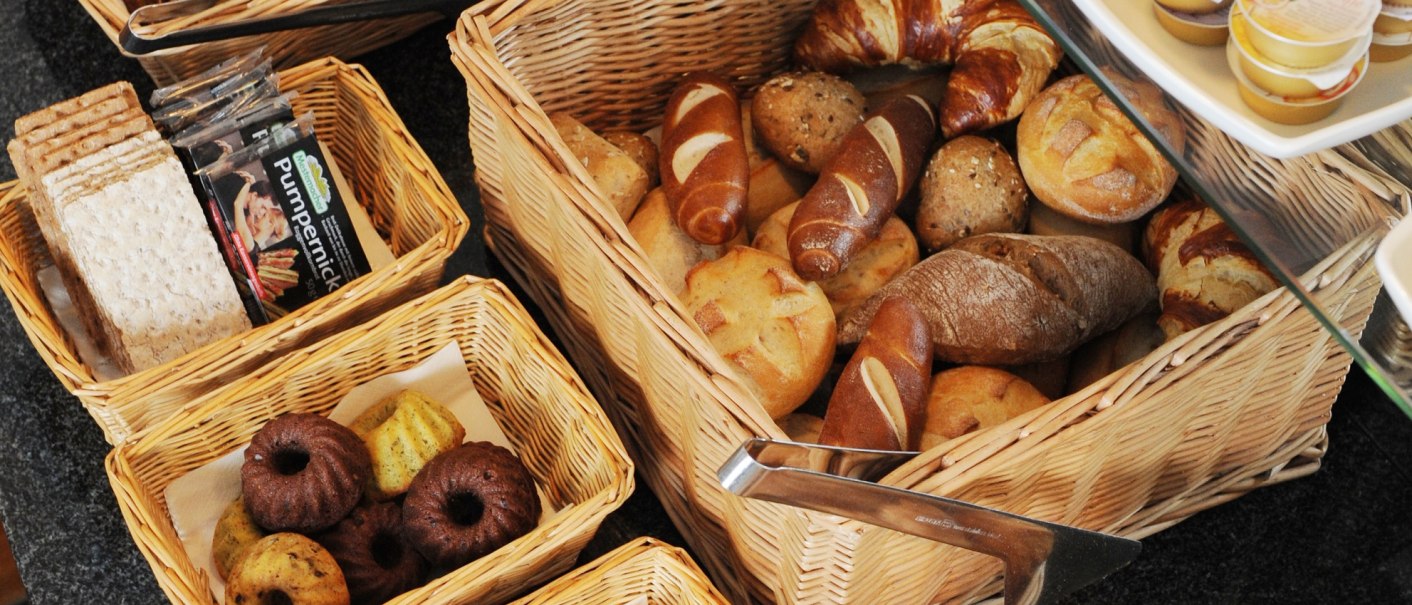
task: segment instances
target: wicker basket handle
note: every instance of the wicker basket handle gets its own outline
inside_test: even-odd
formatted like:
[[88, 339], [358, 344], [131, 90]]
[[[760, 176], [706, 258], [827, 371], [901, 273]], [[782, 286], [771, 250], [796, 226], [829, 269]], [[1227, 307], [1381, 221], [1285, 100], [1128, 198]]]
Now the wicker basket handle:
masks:
[[424, 13], [438, 13], [453, 19], [477, 0], [372, 0], [323, 6], [275, 16], [188, 28], [182, 27], [180, 23], [213, 6], [220, 0], [182, 0], [176, 2], [148, 5], [133, 11], [119, 36], [119, 44], [127, 55], [143, 55], [182, 46], [279, 31]]
[[747, 441], [721, 468], [717, 476], [725, 488], [738, 495], [835, 514], [999, 558], [1005, 563], [1005, 605], [1039, 605], [1051, 603], [1129, 564], [1138, 554], [1142, 545], [1134, 540], [1041, 521], [943, 497], [900, 489], [870, 482], [912, 458], [915, 452], [885, 452], [793, 443], [757, 438]]

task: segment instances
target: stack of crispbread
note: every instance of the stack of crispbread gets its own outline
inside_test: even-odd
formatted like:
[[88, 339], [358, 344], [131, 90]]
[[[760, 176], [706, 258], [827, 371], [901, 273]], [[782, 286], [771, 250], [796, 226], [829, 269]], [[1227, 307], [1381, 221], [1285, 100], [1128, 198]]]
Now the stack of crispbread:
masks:
[[121, 81], [16, 120], [16, 137], [8, 146], [10, 157], [28, 191], [36, 220], [90, 335], [120, 370], [130, 373], [156, 366], [208, 343], [251, 328], [250, 323], [183, 168], [143, 110], [130, 84]]

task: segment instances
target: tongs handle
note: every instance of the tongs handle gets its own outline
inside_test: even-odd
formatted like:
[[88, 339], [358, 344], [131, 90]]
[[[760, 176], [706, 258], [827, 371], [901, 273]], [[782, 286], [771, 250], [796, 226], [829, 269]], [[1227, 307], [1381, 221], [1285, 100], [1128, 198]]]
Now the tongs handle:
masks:
[[724, 488], [739, 495], [843, 516], [1000, 558], [1005, 562], [1005, 600], [1008, 605], [1049, 603], [1126, 565], [1139, 553], [1140, 542], [1037, 520], [948, 498], [909, 491], [811, 469], [777, 465], [770, 462], [833, 459], [853, 456], [855, 450], [755, 439], [744, 444], [720, 469], [718, 476]]
[[177, 47], [278, 31], [426, 13], [438, 13], [453, 18], [476, 0], [371, 0], [322, 6], [287, 14], [181, 30], [159, 35], [141, 34], [142, 28], [170, 19], [188, 15], [214, 5], [214, 0], [185, 0], [176, 2], [145, 6], [133, 11], [119, 36], [120, 47], [130, 55], [142, 55]]

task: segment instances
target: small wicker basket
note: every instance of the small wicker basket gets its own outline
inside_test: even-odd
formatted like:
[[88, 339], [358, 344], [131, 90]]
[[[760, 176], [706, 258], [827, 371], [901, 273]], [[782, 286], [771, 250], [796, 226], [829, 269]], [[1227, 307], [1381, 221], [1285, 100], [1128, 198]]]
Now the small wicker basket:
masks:
[[389, 603], [502, 603], [568, 570], [607, 514], [618, 508], [633, 490], [633, 467], [607, 418], [577, 376], [500, 282], [464, 277], [353, 330], [291, 354], [193, 403], [192, 412], [157, 426], [114, 449], [105, 460], [110, 482], [135, 542], [155, 572], [159, 584], [174, 604], [216, 603], [207, 578], [189, 559], [170, 517], [163, 493], [173, 480], [245, 444], [269, 420], [292, 411], [327, 414], [349, 390], [375, 377], [410, 368], [454, 340], [459, 344], [475, 387], [558, 512], [526, 535]]
[[[974, 602], [999, 591], [997, 560], [843, 518], [735, 497], [722, 491], [715, 471], [748, 437], [786, 437], [655, 274], [625, 226], [553, 129], [546, 113], [566, 110], [593, 128], [654, 128], [674, 84], [687, 70], [710, 70], [730, 75], [742, 91], [789, 67], [790, 46], [812, 11], [813, 0], [729, 0], [705, 6], [689, 1], [488, 0], [466, 11], [450, 39], [454, 61], [467, 80], [471, 120], [469, 132], [493, 249], [546, 312], [640, 462], [643, 474], [720, 588], [735, 602], [826, 603]], [[1290, 291], [1280, 288], [1216, 323], [1174, 339], [1143, 359], [1076, 393], [998, 427], [947, 442], [886, 477], [883, 483], [1092, 529], [1141, 538], [1263, 485], [1303, 476], [1317, 469], [1326, 444], [1325, 424], [1352, 359]], [[1384, 213], [1406, 189], [1357, 167], [1363, 164], [1330, 154], [1281, 162], [1255, 158], [1225, 167], [1269, 188], [1301, 187], [1312, 222], [1369, 208]], [[1305, 285], [1353, 339], [1362, 331], [1380, 286], [1370, 261], [1377, 234], [1355, 233], [1337, 241], [1350, 241], [1305, 274]], [[1230, 145], [1224, 136], [1189, 118], [1192, 145]]]
[[359, 66], [326, 59], [281, 72], [281, 87], [300, 92], [294, 103], [298, 112], [313, 110], [319, 139], [329, 146], [339, 167], [397, 258], [396, 262], [353, 281], [334, 294], [318, 300], [270, 324], [210, 344], [168, 363], [116, 379], [100, 381], [84, 362], [49, 307], [37, 279], [37, 272], [53, 263], [26, 199], [25, 188], [9, 185], [0, 200], [0, 282], [30, 340], [66, 389], [75, 394], [102, 428], [108, 441], [116, 444], [146, 426], [166, 418], [198, 396], [252, 370], [276, 356], [354, 326], [399, 303], [434, 289], [441, 279], [445, 263], [467, 232], [470, 222], [428, 157], [411, 137], [372, 77]]
[[686, 552], [652, 538], [640, 538], [616, 549], [560, 578], [522, 599], [515, 601], [512, 605], [726, 605], [728, 601], [715, 589]]
[[[292, 67], [327, 56], [349, 59], [407, 37], [422, 27], [437, 20], [439, 16], [423, 14], [389, 19], [364, 21], [249, 36], [182, 47], [135, 57], [159, 88], [192, 76], [227, 59], [264, 46], [277, 69]], [[211, 7], [173, 24], [177, 26], [216, 25], [335, 3], [339, 0], [251, 0], [242, 2], [217, 2]], [[78, 0], [118, 49], [119, 35], [131, 14], [122, 0]]]

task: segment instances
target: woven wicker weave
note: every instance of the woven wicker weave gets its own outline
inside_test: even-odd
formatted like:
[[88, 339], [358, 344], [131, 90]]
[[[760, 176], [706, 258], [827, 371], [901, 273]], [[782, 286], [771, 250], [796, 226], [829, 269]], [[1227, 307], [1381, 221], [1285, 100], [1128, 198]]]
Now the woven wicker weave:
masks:
[[[719, 487], [715, 471], [748, 436], [785, 437], [652, 271], [623, 224], [555, 133], [545, 112], [566, 109], [594, 128], [655, 126], [672, 84], [685, 70], [709, 69], [731, 74], [742, 91], [787, 67], [789, 47], [812, 2], [726, 1], [705, 6], [685, 0], [484, 2], [464, 14], [451, 40], [453, 58], [467, 80], [471, 115], [470, 136], [494, 250], [544, 309], [622, 432], [651, 485], [716, 582], [734, 602], [831, 603], [904, 603], [974, 601], [996, 593], [998, 568], [992, 560], [854, 521], [730, 496]], [[1218, 323], [1188, 333], [1094, 385], [999, 427], [947, 442], [884, 479], [885, 484], [972, 501], [1037, 517], [1141, 537], [1261, 486], [1303, 476], [1317, 469], [1325, 447], [1324, 424], [1352, 360], [1289, 291], [1280, 288]], [[1385, 215], [1405, 189], [1363, 172], [1335, 153], [1282, 162], [1247, 158], [1223, 136], [1191, 120], [1193, 144], [1231, 145], [1234, 169], [1256, 183], [1307, 188], [1310, 221], [1359, 208]], [[1354, 339], [1363, 329], [1379, 287], [1370, 261], [1378, 233], [1341, 233], [1347, 244], [1306, 274], [1312, 293]]]
[[[136, 57], [140, 64], [158, 86], [165, 86], [194, 75], [220, 62], [263, 46], [278, 70], [328, 56], [347, 59], [397, 41], [439, 18], [435, 15], [413, 15], [392, 19], [365, 21], [250, 36], [177, 48]], [[166, 33], [167, 29], [228, 23], [335, 3], [339, 0], [251, 0], [242, 2], [221, 2], [192, 16], [166, 24], [158, 33]], [[78, 0], [115, 45], [130, 15], [122, 0]]]
[[187, 556], [173, 526], [163, 494], [172, 480], [245, 444], [262, 425], [281, 414], [295, 412], [328, 413], [350, 389], [380, 375], [408, 369], [453, 340], [458, 341], [474, 384], [515, 448], [559, 512], [525, 536], [388, 603], [502, 603], [569, 569], [606, 515], [620, 506], [633, 490], [633, 467], [609, 422], [570, 367], [535, 326], [531, 318], [499, 282], [465, 277], [353, 330], [291, 354], [194, 403], [192, 412], [157, 426], [116, 448], [106, 459], [110, 482], [134, 539], [173, 604], [215, 603], [208, 581]]
[[466, 233], [470, 222], [431, 162], [410, 135], [374, 80], [361, 67], [327, 59], [282, 72], [283, 87], [301, 92], [295, 101], [297, 111], [314, 110], [319, 138], [329, 146], [360, 201], [396, 256], [398, 261], [351, 282], [342, 289], [268, 325], [208, 345], [165, 364], [113, 380], [99, 381], [84, 363], [49, 308], [36, 279], [37, 271], [53, 263], [26, 201], [24, 187], [12, 187], [0, 199], [0, 260], [5, 268], [0, 283], [32, 343], [66, 389], [76, 394], [104, 431], [109, 442], [116, 443], [153, 422], [163, 420], [197, 396], [246, 373], [275, 356], [353, 326], [408, 299], [436, 288], [447, 260]]
[[727, 605], [728, 601], [715, 589], [685, 551], [651, 538], [642, 538], [628, 543], [556, 580], [523, 599], [515, 601], [513, 605], [659, 605]]

